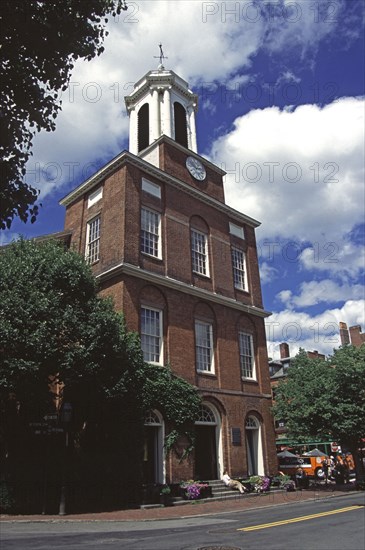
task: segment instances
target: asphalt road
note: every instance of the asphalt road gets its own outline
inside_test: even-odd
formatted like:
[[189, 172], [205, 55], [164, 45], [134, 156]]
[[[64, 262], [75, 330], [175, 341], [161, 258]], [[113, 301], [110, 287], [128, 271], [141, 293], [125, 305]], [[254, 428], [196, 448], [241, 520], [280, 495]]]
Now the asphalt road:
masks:
[[293, 503], [247, 511], [177, 519], [136, 522], [104, 521], [90, 522], [86, 521], [58, 520], [43, 522], [1, 522], [0, 527], [1, 550], [117, 550], [239, 550], [280, 550], [294, 548], [298, 550], [363, 550], [365, 546], [365, 522], [364, 493], [352, 493], [345, 496], [331, 499]]

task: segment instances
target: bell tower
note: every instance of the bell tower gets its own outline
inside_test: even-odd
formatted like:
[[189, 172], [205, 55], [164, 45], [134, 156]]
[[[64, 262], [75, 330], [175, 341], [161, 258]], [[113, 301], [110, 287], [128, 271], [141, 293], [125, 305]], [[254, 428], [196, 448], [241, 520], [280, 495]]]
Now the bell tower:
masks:
[[198, 103], [198, 96], [190, 90], [186, 81], [170, 70], [166, 70], [162, 63], [164, 57], [160, 46], [161, 54], [158, 69], [147, 72], [134, 86], [134, 90], [130, 95], [125, 97], [125, 103], [130, 119], [130, 134], [129, 151], [137, 155], [161, 136], [166, 135], [193, 152], [197, 152], [197, 145], [195, 121], [195, 115]]

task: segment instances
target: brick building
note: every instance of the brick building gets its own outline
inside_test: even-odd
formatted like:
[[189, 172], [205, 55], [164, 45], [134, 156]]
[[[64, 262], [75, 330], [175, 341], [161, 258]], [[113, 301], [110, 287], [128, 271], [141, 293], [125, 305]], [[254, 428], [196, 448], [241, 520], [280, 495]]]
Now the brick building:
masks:
[[361, 326], [359, 325], [352, 326], [348, 328], [346, 323], [340, 321], [339, 328], [341, 343], [342, 346], [350, 344], [356, 347], [360, 347], [361, 345], [365, 343], [365, 334], [361, 330]]
[[125, 98], [130, 120], [130, 151], [124, 151], [60, 201], [66, 208], [65, 230], [72, 232], [71, 245], [89, 260], [103, 296], [112, 296], [117, 309], [124, 312], [128, 329], [140, 333], [145, 361], [171, 366], [173, 372], [198, 388], [203, 400], [200, 419], [196, 424], [196, 444], [193, 459], [180, 463], [174, 455], [164, 456], [163, 441], [168, 429], [160, 410], [151, 411], [145, 421], [144, 482], [176, 482], [182, 479], [217, 479], [226, 467], [234, 475], [271, 474], [277, 471], [273, 422], [270, 411], [271, 397], [264, 320], [268, 314], [263, 308], [255, 236], [256, 220], [225, 205], [222, 170], [197, 153], [195, 119], [198, 97], [190, 91], [186, 82], [173, 72], [160, 65], [137, 82], [131, 95]]

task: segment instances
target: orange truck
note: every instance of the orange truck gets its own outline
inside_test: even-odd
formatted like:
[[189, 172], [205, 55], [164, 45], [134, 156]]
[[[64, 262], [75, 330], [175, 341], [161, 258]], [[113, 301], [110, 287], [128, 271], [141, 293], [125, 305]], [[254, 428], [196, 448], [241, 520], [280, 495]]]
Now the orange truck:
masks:
[[[298, 468], [302, 468], [308, 477], [319, 479], [324, 479], [325, 475], [322, 465], [322, 463], [326, 457], [324, 453], [323, 456], [305, 456], [287, 457], [279, 458], [279, 470], [286, 474], [291, 476], [295, 474]], [[349, 472], [353, 472], [355, 468], [354, 460], [352, 456], [349, 452], [345, 458]]]
[[290, 476], [295, 474], [298, 468], [302, 468], [308, 477], [314, 477], [319, 479], [324, 478], [324, 472], [322, 467], [322, 463], [326, 456], [325, 455], [321, 456], [307, 456], [287, 457], [279, 459], [279, 470], [285, 474]]

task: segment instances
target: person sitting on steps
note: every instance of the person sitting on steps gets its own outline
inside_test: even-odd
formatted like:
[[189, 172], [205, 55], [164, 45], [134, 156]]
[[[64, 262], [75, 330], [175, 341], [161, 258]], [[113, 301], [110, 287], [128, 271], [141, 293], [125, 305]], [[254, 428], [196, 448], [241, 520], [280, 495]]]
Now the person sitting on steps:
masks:
[[226, 486], [232, 489], [237, 489], [242, 495], [246, 490], [242, 484], [242, 483], [237, 480], [231, 479], [229, 475], [228, 474], [227, 470], [225, 470], [223, 475], [222, 480]]

